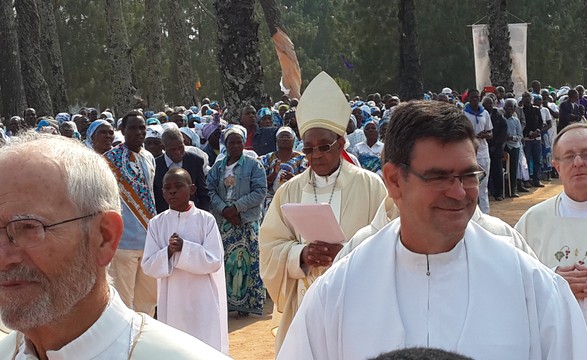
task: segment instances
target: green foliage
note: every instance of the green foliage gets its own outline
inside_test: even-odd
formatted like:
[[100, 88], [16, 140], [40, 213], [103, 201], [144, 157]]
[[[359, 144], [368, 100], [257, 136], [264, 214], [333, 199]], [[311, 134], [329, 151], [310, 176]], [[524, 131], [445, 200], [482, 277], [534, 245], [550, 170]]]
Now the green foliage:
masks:
[[[351, 95], [366, 95], [373, 92], [394, 93], [398, 92], [399, 28], [397, 17], [397, 1], [347, 0], [276, 0], [280, 6], [285, 29], [295, 45], [302, 72], [303, 89], [316, 74], [325, 69], [340, 82]], [[485, 1], [463, 0], [457, 2], [416, 0], [419, 45], [424, 89], [439, 92], [445, 85], [460, 91], [475, 84], [471, 29], [467, 26], [481, 19], [485, 14]], [[63, 55], [65, 74], [71, 105], [105, 107], [111, 104], [110, 70], [105, 38], [107, 21], [102, 0], [52, 0], [57, 2], [56, 17]], [[582, 1], [575, 0], [562, 4], [555, 0], [536, 0], [530, 4], [524, 1], [508, 1], [509, 12], [531, 23], [528, 29], [528, 79], [540, 79], [544, 85], [576, 84], [582, 80], [581, 58], [571, 54], [582, 54]], [[190, 24], [191, 65], [202, 87], [197, 96], [223, 99], [216, 56], [217, 25], [214, 16], [214, 0], [183, 0], [185, 20]], [[145, 66], [149, 60], [150, 50], [144, 47], [143, 34], [144, 2], [140, 0], [124, 0], [125, 15], [135, 67], [134, 78], [139, 95], [143, 95], [146, 82]], [[275, 99], [281, 95], [279, 87], [281, 71], [262, 11], [259, 5], [255, 14], [261, 25], [259, 32], [265, 89]], [[170, 83], [172, 46], [164, 29], [163, 38], [163, 85], [168, 99], [176, 96], [175, 87]], [[165, 2], [162, 1], [162, 23], [165, 30], [167, 21]], [[519, 22], [513, 17], [509, 17], [509, 22]]]

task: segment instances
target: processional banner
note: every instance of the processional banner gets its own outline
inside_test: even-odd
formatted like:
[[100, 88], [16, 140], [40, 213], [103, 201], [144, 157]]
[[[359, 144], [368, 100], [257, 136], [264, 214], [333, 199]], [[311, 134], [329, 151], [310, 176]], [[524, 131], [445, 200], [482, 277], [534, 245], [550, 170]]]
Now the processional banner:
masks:
[[[527, 64], [526, 60], [527, 48], [527, 23], [518, 23], [514, 24], [508, 24], [510, 35], [510, 41], [512, 65], [512, 79], [514, 86], [514, 93], [519, 97], [527, 88]], [[480, 90], [487, 86], [491, 86], [490, 75], [490, 61], [488, 52], [490, 47], [488, 33], [488, 24], [477, 24], [472, 26], [473, 43], [475, 66], [476, 88]]]

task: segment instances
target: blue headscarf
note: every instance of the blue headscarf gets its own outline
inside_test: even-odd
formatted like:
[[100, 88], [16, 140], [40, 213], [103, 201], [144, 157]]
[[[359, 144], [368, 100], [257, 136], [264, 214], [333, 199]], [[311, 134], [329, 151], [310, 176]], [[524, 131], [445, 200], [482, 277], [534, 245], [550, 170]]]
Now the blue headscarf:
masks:
[[107, 121], [102, 119], [98, 119], [98, 120], [93, 121], [88, 128], [88, 129], [86, 133], [86, 145], [91, 148], [93, 148], [93, 143], [92, 139], [91, 139], [94, 133], [100, 126], [105, 125], [112, 125]]
[[270, 109], [265, 107], [260, 109], [259, 110], [256, 115], [257, 115], [257, 123], [259, 123], [263, 117], [268, 116], [272, 117], [272, 113]]
[[372, 124], [371, 123], [375, 125], [378, 130], [378, 126], [377, 122], [372, 119], [369, 119], [369, 120], [363, 123], [362, 129], [364, 130], [368, 124]]
[[246, 141], [247, 137], [247, 131], [243, 126], [239, 125], [230, 125], [224, 130], [222, 138], [224, 141], [222, 142], [225, 142], [229, 135], [233, 134], [237, 134], [240, 135], [243, 139], [243, 141]]
[[47, 120], [43, 119], [42, 120], [41, 119], [37, 125], [36, 132], [40, 132], [43, 127], [53, 127], [51, 123]]
[[378, 131], [380, 131], [382, 125], [387, 124], [389, 124], [389, 119], [383, 119], [385, 120], [381, 120], [378, 125]]
[[364, 105], [360, 107], [360, 108], [362, 115], [363, 120], [363, 124], [371, 120], [372, 116], [371, 115], [370, 107], [368, 105]]
[[61, 112], [63, 113], [58, 113], [55, 118], [57, 121], [59, 125], [67, 121], [70, 121], [71, 117], [69, 113]]
[[156, 118], [152, 117], [148, 118], [147, 117], [146, 124], [147, 126], [152, 125], [161, 125], [160, 121]]

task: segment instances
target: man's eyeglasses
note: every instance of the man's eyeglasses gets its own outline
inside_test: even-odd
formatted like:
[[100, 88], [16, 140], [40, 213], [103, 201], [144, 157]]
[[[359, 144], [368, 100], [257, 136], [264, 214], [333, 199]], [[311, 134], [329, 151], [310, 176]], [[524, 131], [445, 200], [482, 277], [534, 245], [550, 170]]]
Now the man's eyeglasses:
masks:
[[569, 154], [559, 158], [554, 159], [563, 164], [569, 164], [573, 162], [577, 158], [575, 157], [580, 157], [583, 162], [587, 163], [587, 153], [580, 153], [576, 154]]
[[413, 170], [409, 165], [402, 163], [401, 165], [409, 172], [421, 179], [425, 183], [433, 187], [439, 191], [446, 191], [453, 185], [456, 179], [458, 179], [464, 189], [466, 189], [478, 187], [480, 182], [484, 179], [486, 175], [485, 171], [480, 170], [458, 175], [441, 175], [425, 176]]
[[307, 155], [311, 155], [316, 150], [322, 153], [329, 152], [337, 141], [339, 140], [337, 139], [331, 144], [322, 145], [315, 147], [304, 147], [302, 148], [302, 152]]
[[[62, 221], [54, 224], [45, 225], [40, 221], [36, 219], [19, 219], [8, 222], [5, 227], [0, 227], [0, 230], [6, 230], [7, 236], [9, 240], [8, 244], [12, 244], [21, 247], [30, 248], [35, 247], [44, 242], [47, 229], [60, 225], [94, 216], [100, 213], [99, 212], [95, 213]], [[8, 245], [0, 242], [0, 247], [7, 247]]]

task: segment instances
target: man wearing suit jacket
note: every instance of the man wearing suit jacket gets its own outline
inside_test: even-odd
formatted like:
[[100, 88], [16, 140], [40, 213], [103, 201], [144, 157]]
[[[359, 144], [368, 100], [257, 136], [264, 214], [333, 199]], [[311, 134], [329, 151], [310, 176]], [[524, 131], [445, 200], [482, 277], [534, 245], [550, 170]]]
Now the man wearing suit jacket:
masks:
[[210, 209], [210, 201], [203, 168], [205, 164], [203, 159], [199, 156], [191, 152], [186, 152], [183, 142], [183, 137], [179, 129], [171, 128], [164, 131], [162, 136], [162, 140], [165, 150], [165, 154], [156, 160], [156, 170], [154, 180], [154, 186], [155, 202], [157, 214], [167, 210], [169, 206], [163, 197], [163, 178], [165, 174], [170, 168], [181, 167], [186, 170], [191, 175], [192, 181], [196, 186], [196, 192], [192, 195], [191, 199], [198, 208], [207, 211]]

